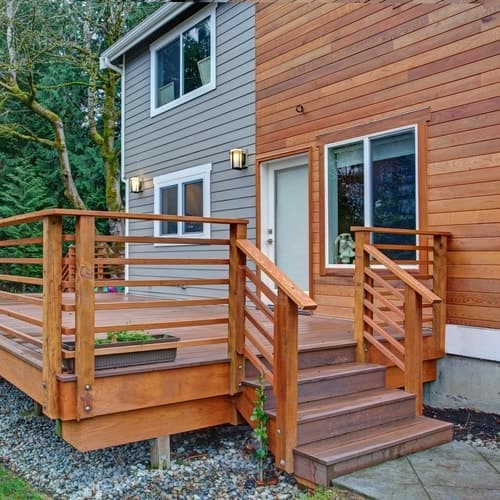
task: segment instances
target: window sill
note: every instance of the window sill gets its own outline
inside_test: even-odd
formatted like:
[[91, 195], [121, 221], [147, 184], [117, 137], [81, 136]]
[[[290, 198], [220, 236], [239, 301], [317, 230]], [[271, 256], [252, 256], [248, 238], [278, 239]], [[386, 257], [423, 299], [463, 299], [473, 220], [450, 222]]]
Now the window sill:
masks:
[[151, 107], [150, 117], [154, 117], [167, 111], [175, 108], [181, 105], [205, 94], [213, 90], [215, 90], [216, 86], [215, 82], [209, 83], [181, 97], [162, 106], [158, 107]]

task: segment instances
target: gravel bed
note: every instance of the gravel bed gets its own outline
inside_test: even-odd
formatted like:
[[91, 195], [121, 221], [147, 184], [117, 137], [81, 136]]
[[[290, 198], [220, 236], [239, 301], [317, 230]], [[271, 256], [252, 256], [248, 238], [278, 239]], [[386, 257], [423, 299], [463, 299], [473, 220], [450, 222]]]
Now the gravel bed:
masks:
[[44, 491], [54, 499], [74, 500], [87, 499], [153, 500], [164, 499], [228, 499], [232, 498], [285, 500], [302, 496], [293, 477], [283, 473], [277, 473], [278, 483], [271, 486], [257, 487], [254, 480], [257, 473], [257, 465], [252, 452], [252, 432], [248, 426], [223, 426], [212, 429], [176, 435], [171, 437], [172, 461], [170, 468], [163, 472], [149, 469], [149, 442], [145, 441], [91, 452], [80, 453], [67, 444], [55, 434], [54, 422], [44, 417], [34, 416], [33, 401], [4, 380], [0, 380], [0, 461], [39, 490]]
[[[81, 454], [56, 435], [54, 421], [35, 415], [33, 402], [9, 383], [0, 378], [0, 462], [55, 500], [111, 499], [115, 500], [204, 499], [229, 499], [233, 498], [281, 500], [304, 497], [293, 477], [276, 471], [271, 463], [267, 465], [270, 474], [277, 476], [277, 484], [263, 487], [256, 486], [257, 464], [253, 455], [254, 443], [251, 429], [247, 426], [225, 426], [171, 436], [171, 466], [167, 471], [150, 470], [149, 465], [149, 442], [145, 441]], [[470, 410], [442, 410], [426, 407], [426, 415], [455, 422], [455, 439], [464, 440], [473, 445], [497, 449], [499, 442], [499, 415], [475, 413]]]

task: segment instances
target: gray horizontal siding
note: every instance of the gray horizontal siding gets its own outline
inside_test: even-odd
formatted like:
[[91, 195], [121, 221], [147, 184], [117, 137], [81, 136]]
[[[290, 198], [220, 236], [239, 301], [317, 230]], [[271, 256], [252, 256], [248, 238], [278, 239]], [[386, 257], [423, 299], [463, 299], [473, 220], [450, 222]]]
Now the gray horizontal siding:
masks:
[[[255, 90], [254, 5], [246, 3], [227, 3], [217, 6], [217, 47], [216, 89], [154, 117], [150, 117], [150, 60], [149, 43], [126, 55], [125, 74], [124, 169], [126, 177], [141, 175], [146, 180], [143, 193], [129, 195], [129, 212], [152, 213], [154, 208], [153, 177], [207, 163], [212, 163], [211, 182], [211, 216], [216, 217], [241, 218], [249, 220], [248, 237], [255, 240], [255, 170], [254, 161], [255, 141]], [[130, 279], [192, 278], [197, 277], [227, 278], [227, 267], [216, 266], [129, 266]], [[128, 251], [131, 257], [191, 257], [227, 258], [227, 248], [210, 246], [131, 244]], [[227, 286], [168, 287], [152, 287], [132, 288], [133, 292], [154, 296], [183, 297], [227, 297]], [[229, 149], [243, 146], [249, 153], [249, 168], [243, 171], [231, 171], [229, 164]], [[129, 221], [129, 235], [153, 236], [153, 223], [149, 221]], [[228, 237], [228, 227], [211, 224], [211, 237]]]

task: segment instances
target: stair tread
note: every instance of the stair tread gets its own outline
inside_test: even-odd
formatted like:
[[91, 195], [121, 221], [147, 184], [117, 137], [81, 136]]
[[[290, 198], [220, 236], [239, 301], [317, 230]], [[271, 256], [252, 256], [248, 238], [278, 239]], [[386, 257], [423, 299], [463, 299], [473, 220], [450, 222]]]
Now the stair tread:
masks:
[[[369, 363], [348, 362], [329, 365], [325, 365], [317, 367], [304, 368], [298, 371], [298, 384], [305, 383], [312, 381], [347, 376], [351, 376], [360, 373], [367, 373], [380, 371], [386, 368], [382, 365]], [[256, 386], [260, 385], [257, 377], [244, 379], [244, 383], [251, 386]], [[265, 382], [264, 387], [270, 386], [268, 382]]]
[[293, 452], [308, 457], [317, 462], [328, 466], [352, 458], [376, 451], [428, 435], [452, 428], [452, 424], [427, 417], [419, 416], [410, 418], [399, 420], [349, 433], [298, 446]]
[[[416, 398], [413, 394], [398, 389], [378, 388], [346, 395], [299, 403], [297, 414], [297, 422], [303, 422], [317, 420], [326, 416], [339, 415], [350, 413], [357, 410], [384, 405], [391, 403]], [[267, 412], [274, 417], [275, 413], [273, 408]]]

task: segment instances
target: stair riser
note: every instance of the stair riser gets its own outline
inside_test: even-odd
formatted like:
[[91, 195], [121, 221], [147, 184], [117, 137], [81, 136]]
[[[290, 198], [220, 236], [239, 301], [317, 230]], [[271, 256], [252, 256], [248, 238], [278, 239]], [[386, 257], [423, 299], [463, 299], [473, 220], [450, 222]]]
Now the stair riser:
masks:
[[[307, 351], [299, 351], [298, 359], [299, 369], [311, 368], [342, 363], [353, 362], [355, 361], [355, 348], [350, 346], [345, 347], [331, 347], [323, 349]], [[259, 373], [257, 369], [248, 361], [245, 362], [245, 378], [253, 378], [258, 377]], [[261, 357], [258, 358], [268, 367], [268, 363]]]
[[313, 381], [299, 385], [299, 402], [303, 402], [312, 401], [356, 393], [373, 389], [385, 387], [385, 371], [383, 368], [377, 371], [368, 373], [355, 373], [348, 376], [322, 380]]
[[[368, 373], [357, 373], [344, 377], [339, 377], [322, 380], [314, 380], [301, 383], [298, 387], [298, 399], [299, 403], [324, 399], [331, 397], [346, 395], [368, 390], [385, 387], [385, 371], [382, 369]], [[275, 408], [275, 399], [272, 389], [269, 387], [265, 389], [266, 401], [263, 407], [267, 410]]]
[[306, 480], [322, 486], [330, 486], [333, 479], [342, 475], [350, 473], [354, 471], [368, 467], [393, 459], [423, 450], [448, 442], [452, 439], [452, 429], [439, 431], [419, 438], [413, 438], [405, 442], [382, 449], [371, 452], [328, 466], [314, 460], [298, 454], [294, 458], [294, 465], [295, 475]]
[[332, 437], [393, 421], [413, 416], [415, 411], [415, 405], [413, 397], [408, 399], [389, 402], [383, 405], [372, 407], [360, 408], [344, 414], [327, 416], [321, 419], [312, 421], [299, 423], [298, 428], [298, 437], [297, 444], [299, 445]]

